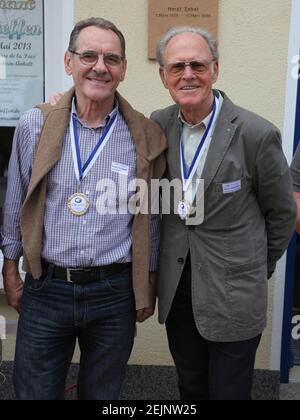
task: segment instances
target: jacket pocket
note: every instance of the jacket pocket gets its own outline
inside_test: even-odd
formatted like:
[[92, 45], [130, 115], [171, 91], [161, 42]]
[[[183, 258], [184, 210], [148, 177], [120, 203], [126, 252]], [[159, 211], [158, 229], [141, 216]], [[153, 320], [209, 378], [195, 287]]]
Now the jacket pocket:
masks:
[[227, 178], [222, 179], [222, 182], [215, 182], [211, 190], [205, 198], [206, 218], [213, 218], [214, 224], [218, 226], [241, 226], [246, 224], [244, 223], [249, 223], [249, 218], [251, 218], [257, 206], [257, 201], [253, 192], [251, 180], [245, 177], [238, 179], [232, 179], [232, 182]]
[[237, 327], [248, 328], [257, 328], [266, 322], [266, 317], [268, 294], [267, 269], [267, 263], [251, 262], [240, 266], [234, 266], [226, 268], [226, 292], [228, 309], [232, 323]]

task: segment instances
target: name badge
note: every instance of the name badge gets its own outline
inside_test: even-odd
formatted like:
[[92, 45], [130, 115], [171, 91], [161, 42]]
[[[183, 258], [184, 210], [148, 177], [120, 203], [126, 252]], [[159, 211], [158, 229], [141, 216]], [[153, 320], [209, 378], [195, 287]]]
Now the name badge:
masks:
[[222, 184], [223, 194], [228, 194], [236, 192], [241, 190], [241, 180], [233, 182]]
[[129, 166], [120, 163], [114, 162], [112, 162], [111, 169], [112, 172], [127, 176], [128, 176], [129, 170]]

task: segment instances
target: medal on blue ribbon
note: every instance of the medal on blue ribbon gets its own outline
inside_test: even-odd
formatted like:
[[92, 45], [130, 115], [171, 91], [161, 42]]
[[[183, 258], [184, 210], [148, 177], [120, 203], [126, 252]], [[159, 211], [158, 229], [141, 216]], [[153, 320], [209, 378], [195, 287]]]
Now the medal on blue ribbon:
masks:
[[[75, 174], [78, 181], [81, 182], [87, 175], [92, 168], [103, 149], [109, 140], [116, 125], [117, 121], [117, 113], [111, 118], [104, 131], [99, 141], [84, 165], [82, 167], [78, 134], [76, 117], [71, 112], [70, 125], [70, 133], [73, 159]], [[76, 216], [81, 216], [87, 213], [90, 206], [88, 197], [82, 193], [74, 193], [68, 200], [68, 207], [72, 214]]]
[[73, 115], [71, 115], [70, 126], [70, 131], [72, 150], [75, 172], [77, 180], [80, 181], [85, 178], [95, 163], [101, 152], [109, 140], [115, 127], [117, 120], [117, 112], [110, 120], [105, 129], [99, 141], [84, 165], [82, 166], [79, 141], [78, 134], [76, 117]]
[[[184, 157], [184, 147], [182, 137], [180, 141], [180, 156], [181, 172], [183, 187], [183, 192], [186, 193], [191, 183], [199, 165], [201, 159], [206, 149], [205, 146], [211, 137], [218, 114], [219, 100], [215, 96], [213, 106], [212, 115], [209, 121], [200, 143], [197, 149], [189, 170], [187, 170]], [[186, 220], [190, 215], [194, 207], [186, 200], [179, 201], [178, 210], [178, 214], [182, 220]]]
[[181, 219], [182, 220], [186, 220], [187, 218], [191, 213], [191, 205], [185, 200], [183, 200], [179, 202], [178, 209], [178, 214]]

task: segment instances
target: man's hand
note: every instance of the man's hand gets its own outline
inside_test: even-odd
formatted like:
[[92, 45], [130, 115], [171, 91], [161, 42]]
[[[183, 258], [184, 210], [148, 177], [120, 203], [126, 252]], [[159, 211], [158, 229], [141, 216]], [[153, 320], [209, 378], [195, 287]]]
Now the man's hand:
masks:
[[57, 94], [50, 95], [49, 99], [49, 103], [53, 106], [55, 106], [59, 101], [62, 97], [64, 93], [55, 93]]
[[20, 311], [20, 304], [23, 291], [23, 282], [20, 276], [18, 266], [18, 261], [11, 260], [5, 259], [4, 262], [2, 274], [3, 274], [4, 288], [8, 305], [12, 307], [18, 312]]
[[155, 311], [156, 299], [156, 273], [152, 272], [150, 273], [149, 274], [150, 294], [150, 302], [151, 302], [149, 307], [138, 310], [137, 311], [137, 322], [143, 323], [141, 322], [143, 322], [153, 315]]

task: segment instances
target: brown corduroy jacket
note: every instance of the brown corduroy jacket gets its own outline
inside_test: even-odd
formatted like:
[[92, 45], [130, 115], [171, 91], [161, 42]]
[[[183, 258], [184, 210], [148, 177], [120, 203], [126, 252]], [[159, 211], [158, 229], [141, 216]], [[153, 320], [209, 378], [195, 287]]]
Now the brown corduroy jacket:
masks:
[[[35, 279], [42, 275], [41, 258], [41, 253], [43, 237], [44, 211], [47, 186], [47, 176], [60, 159], [62, 146], [69, 123], [72, 99], [74, 95], [74, 87], [61, 98], [55, 107], [48, 104], [38, 106], [44, 113], [45, 119], [32, 168], [32, 174], [26, 198], [21, 211], [21, 227], [23, 246], [24, 270], [31, 273]], [[145, 181], [150, 184], [151, 179], [160, 179], [165, 171], [165, 161], [164, 152], [167, 147], [165, 138], [159, 126], [136, 111], [117, 93], [117, 97], [120, 111], [124, 118], [131, 133], [136, 148], [137, 178]], [[148, 214], [137, 213], [134, 217], [132, 228], [133, 285], [136, 303], [136, 310], [150, 306], [149, 264], [151, 249], [150, 226], [150, 215], [148, 211]], [[151, 204], [149, 199], [148, 209]]]

